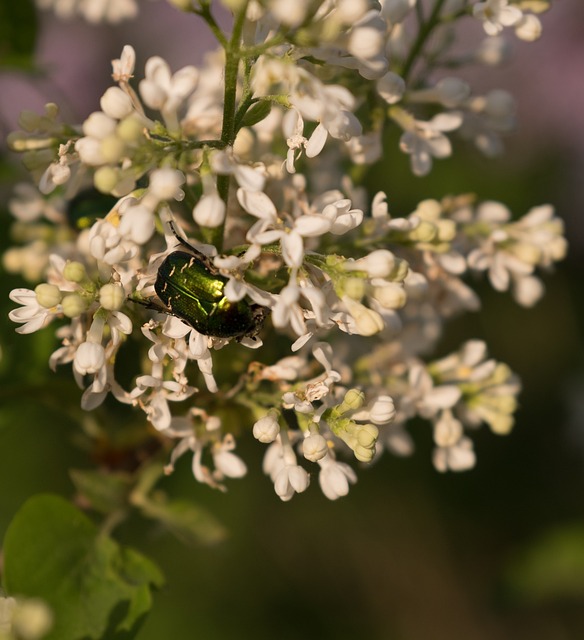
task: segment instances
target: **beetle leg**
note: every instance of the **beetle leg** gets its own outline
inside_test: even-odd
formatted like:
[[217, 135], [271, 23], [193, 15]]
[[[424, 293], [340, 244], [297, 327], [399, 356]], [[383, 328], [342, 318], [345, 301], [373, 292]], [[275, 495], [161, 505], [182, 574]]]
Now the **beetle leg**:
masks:
[[148, 309], [154, 310], [158, 312], [173, 315], [175, 315], [170, 312], [169, 308], [158, 302], [152, 299], [148, 300], [139, 300], [129, 296], [127, 299], [131, 302], [143, 306]]

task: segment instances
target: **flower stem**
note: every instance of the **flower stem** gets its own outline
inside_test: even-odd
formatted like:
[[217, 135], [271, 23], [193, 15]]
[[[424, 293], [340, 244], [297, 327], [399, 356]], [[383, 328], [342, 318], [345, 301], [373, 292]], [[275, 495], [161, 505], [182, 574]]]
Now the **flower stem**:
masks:
[[[427, 21], [421, 23], [417, 37], [413, 44], [409, 54], [404, 64], [400, 74], [406, 82], [411, 70], [431, 33], [440, 22], [439, 15], [445, 0], [436, 0], [431, 13]], [[419, 19], [422, 17], [418, 14]]]
[[[236, 133], [236, 96], [241, 55], [241, 37], [248, 3], [244, 2], [235, 17], [231, 36], [225, 47], [225, 75], [223, 117], [221, 140], [225, 146], [232, 146], [234, 142]], [[213, 245], [217, 248], [218, 252], [222, 252], [225, 228], [225, 221], [220, 226], [213, 228], [202, 228], [202, 233], [204, 241]], [[229, 195], [230, 175], [220, 175], [217, 179], [217, 190], [227, 209]]]

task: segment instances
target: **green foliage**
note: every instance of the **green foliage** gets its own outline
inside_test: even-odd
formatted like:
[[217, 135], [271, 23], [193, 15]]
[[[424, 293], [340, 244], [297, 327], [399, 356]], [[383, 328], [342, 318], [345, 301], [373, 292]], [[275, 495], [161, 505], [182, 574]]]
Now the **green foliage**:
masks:
[[174, 499], [166, 501], [149, 502], [143, 505], [142, 512], [144, 516], [158, 520], [178, 538], [189, 545], [202, 544], [207, 545], [222, 542], [226, 537], [226, 529], [207, 510], [187, 500], [181, 499]]
[[31, 497], [14, 518], [7, 531], [4, 542], [5, 563], [4, 584], [7, 593], [41, 598], [53, 609], [55, 624], [47, 640], [89, 640], [93, 639], [126, 640], [134, 637], [152, 603], [152, 588], [161, 586], [163, 578], [158, 568], [150, 561], [134, 550], [121, 546], [102, 532], [83, 514], [61, 497], [47, 494]]
[[526, 604], [535, 604], [543, 602], [564, 599], [581, 600], [584, 596], [584, 524], [576, 524], [556, 527], [544, 533], [523, 549], [519, 555], [511, 562], [506, 575], [505, 585], [511, 597]]
[[249, 127], [254, 125], [266, 118], [269, 114], [271, 110], [271, 102], [267, 100], [261, 100], [253, 105], [246, 113], [242, 120], [241, 125], [243, 127]]
[[15, 68], [21, 70], [30, 70], [33, 66], [33, 56], [36, 43], [38, 24], [37, 16], [33, 0], [0, 0], [0, 68]]

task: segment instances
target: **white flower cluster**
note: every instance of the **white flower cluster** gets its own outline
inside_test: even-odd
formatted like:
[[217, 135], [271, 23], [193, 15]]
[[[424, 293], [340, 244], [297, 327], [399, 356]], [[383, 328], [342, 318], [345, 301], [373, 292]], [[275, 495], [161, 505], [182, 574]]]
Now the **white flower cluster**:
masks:
[[[148, 59], [143, 79], [135, 84], [135, 52], [129, 45], [113, 63], [114, 85], [105, 91], [99, 106], [79, 127], [59, 123], [57, 106], [48, 104], [45, 115], [22, 114], [22, 130], [9, 137], [37, 179], [38, 190], [19, 185], [9, 205], [24, 242], [4, 254], [4, 266], [36, 284], [34, 289], [15, 289], [10, 296], [19, 306], [10, 313], [19, 333], [32, 333], [56, 320], [61, 344], [49, 359], [51, 367], [71, 363], [85, 410], [97, 407], [109, 396], [143, 411], [155, 437], [174, 444], [167, 472], [184, 452], [192, 452], [194, 478], [214, 487], [246, 474], [246, 465], [234, 452], [236, 435], [247, 428], [267, 447], [263, 468], [283, 501], [307, 489], [313, 469], [323, 492], [330, 500], [346, 495], [357, 476], [346, 455], [366, 464], [388, 450], [402, 456], [414, 450], [406, 425], [416, 416], [431, 422], [435, 445], [433, 463], [439, 471], [471, 469], [476, 459], [469, 433], [484, 423], [499, 435], [511, 429], [519, 384], [507, 366], [488, 358], [484, 342], [471, 340], [449, 357], [428, 362], [448, 317], [481, 307], [479, 297], [463, 280], [470, 272], [486, 272], [496, 290], [510, 290], [521, 305], [532, 306], [544, 291], [535, 269], [548, 269], [567, 252], [562, 227], [551, 206], [539, 206], [518, 220], [501, 204], [464, 196], [422, 201], [411, 214], [391, 216], [384, 192], [371, 198], [346, 178], [346, 163], [375, 163], [383, 154], [383, 129], [396, 125], [402, 130], [400, 145], [418, 175], [430, 171], [433, 159], [451, 155], [449, 132], [457, 130], [488, 155], [500, 151], [499, 133], [509, 130], [514, 120], [513, 99], [502, 91], [476, 97], [464, 81], [450, 76], [431, 83], [429, 73], [450, 55], [451, 36], [444, 33], [428, 57], [421, 56], [430, 32], [451, 30], [456, 18], [469, 14], [482, 21], [490, 39], [466, 58], [492, 65], [502, 50], [500, 30], [511, 25], [524, 40], [536, 31], [534, 15], [504, 0], [469, 3], [436, 1], [416, 35], [408, 18], [416, 1], [327, 0], [323, 2], [236, 2], [232, 35], [221, 34], [207, 4], [183, 6], [209, 22], [226, 51], [209, 56], [203, 69], [188, 66], [173, 73], [163, 58]], [[137, 352], [131, 385], [121, 383], [115, 363]], [[83, 203], [104, 208], [87, 215]]]

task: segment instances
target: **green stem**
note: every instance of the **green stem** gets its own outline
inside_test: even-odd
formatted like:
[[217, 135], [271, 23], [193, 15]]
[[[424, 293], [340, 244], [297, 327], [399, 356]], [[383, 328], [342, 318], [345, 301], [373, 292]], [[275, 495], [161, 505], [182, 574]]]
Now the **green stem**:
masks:
[[[232, 146], [234, 142], [236, 133], [236, 97], [239, 66], [241, 55], [241, 38], [248, 2], [244, 2], [234, 20], [233, 29], [230, 40], [225, 46], [226, 57], [225, 68], [224, 101], [221, 140], [225, 146]], [[217, 248], [218, 252], [222, 252], [225, 228], [225, 220], [221, 225], [215, 228], [205, 228], [201, 230], [204, 241], [213, 245]], [[227, 212], [229, 193], [230, 175], [222, 175], [217, 177], [217, 186], [218, 194], [224, 202]]]
[[104, 537], [109, 537], [113, 530], [128, 518], [128, 511], [125, 509], [118, 509], [108, 514], [105, 519], [102, 523], [99, 530], [100, 535]]
[[404, 64], [400, 75], [406, 82], [412, 68], [431, 33], [440, 22], [439, 15], [445, 0], [437, 0], [427, 21], [421, 24], [417, 37], [413, 44], [409, 54]]
[[221, 29], [215, 20], [210, 10], [210, 5], [206, 3], [201, 3], [201, 8], [197, 10], [193, 10], [196, 14], [203, 18], [215, 36], [217, 40], [225, 50], [227, 48], [228, 42], [226, 38]]

